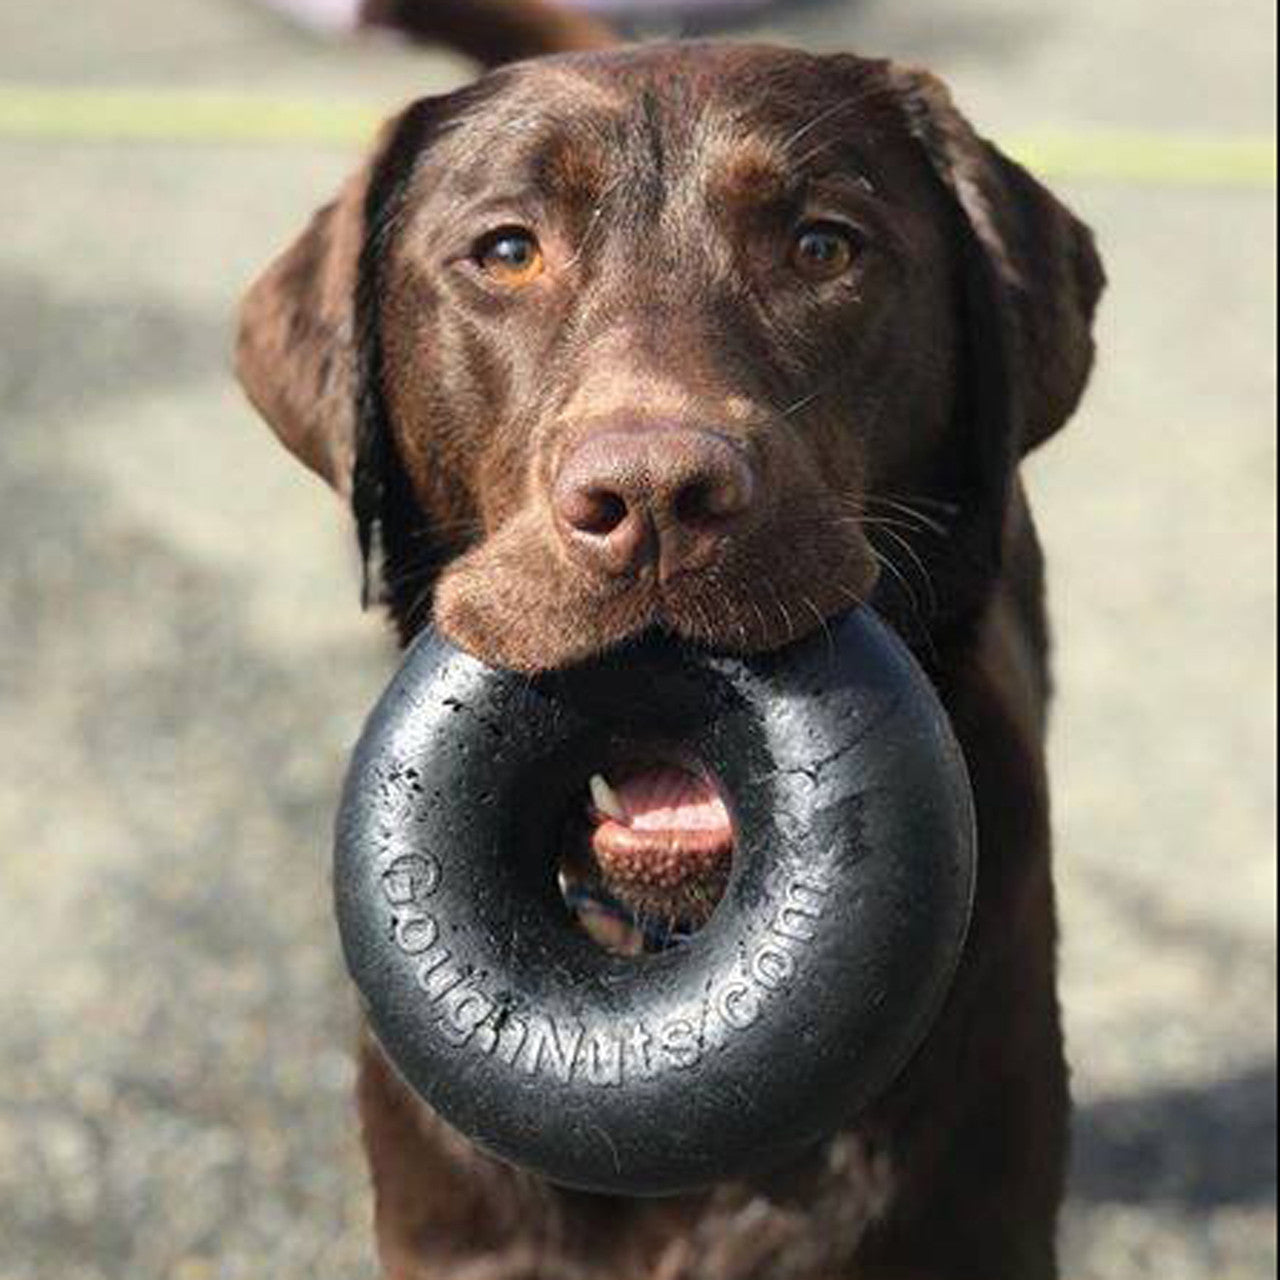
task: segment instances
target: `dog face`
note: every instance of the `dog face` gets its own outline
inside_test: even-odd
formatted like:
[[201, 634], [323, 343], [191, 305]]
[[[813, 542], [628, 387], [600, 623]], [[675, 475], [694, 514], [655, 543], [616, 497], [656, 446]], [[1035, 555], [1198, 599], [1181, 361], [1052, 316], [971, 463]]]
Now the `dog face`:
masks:
[[466, 499], [447, 518], [470, 523], [478, 536], [440, 575], [436, 620], [462, 643], [507, 666], [558, 666], [651, 626], [734, 649], [772, 647], [871, 592], [877, 565], [861, 519], [867, 493], [917, 487], [946, 445], [955, 363], [953, 227], [916, 149], [888, 142], [865, 107], [860, 130], [840, 120], [855, 108], [788, 68], [780, 110], [751, 72], [778, 74], [778, 63], [747, 61], [742, 76], [706, 52], [520, 68], [453, 115], [407, 183], [397, 231], [374, 268], [387, 421], [419, 502], [430, 509], [441, 486]]
[[935, 80], [882, 62], [724, 45], [676, 45], [561, 57], [510, 66], [453, 95], [418, 102], [386, 127], [367, 166], [251, 289], [243, 314], [238, 367], [251, 397], [292, 450], [352, 500], [366, 554], [380, 552], [390, 606], [406, 638], [427, 620], [488, 661], [529, 671], [562, 666], [652, 627], [739, 652], [776, 647], [871, 594], [891, 619], [936, 633], [975, 612], [997, 576], [1012, 476], [1021, 453], [1057, 429], [1073, 409], [1091, 364], [1090, 318], [1103, 278], [1087, 231], [1040, 186], [973, 134]]
[[[739, 651], [774, 647], [872, 591], [883, 562], [902, 570], [946, 555], [926, 540], [927, 512], [954, 512], [950, 526], [998, 525], [1009, 472], [1021, 451], [1057, 427], [1075, 404], [1091, 355], [1087, 326], [1101, 276], [1086, 233], [1052, 198], [970, 133], [935, 83], [879, 62], [720, 46], [661, 47], [530, 62], [493, 74], [461, 93], [418, 103], [385, 130], [373, 160], [251, 292], [244, 313], [239, 368], [252, 397], [292, 449], [354, 499], [365, 526], [411, 525], [415, 541], [386, 566], [393, 597], [413, 578], [414, 628], [428, 616], [464, 646], [497, 663], [531, 669], [563, 665], [652, 625]], [[386, 511], [407, 498], [422, 520]]]

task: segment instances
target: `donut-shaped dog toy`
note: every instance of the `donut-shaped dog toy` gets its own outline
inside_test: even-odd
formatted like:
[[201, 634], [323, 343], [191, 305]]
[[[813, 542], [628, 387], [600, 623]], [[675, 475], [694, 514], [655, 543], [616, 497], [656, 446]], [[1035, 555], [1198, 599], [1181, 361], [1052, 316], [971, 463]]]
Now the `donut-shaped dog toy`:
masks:
[[[917, 1048], [941, 1007], [964, 943], [975, 880], [975, 836], [971, 795], [962, 756], [930, 683], [901, 642], [867, 608], [782, 651], [748, 658], [715, 656], [659, 639], [629, 645], [575, 669], [532, 677], [491, 668], [430, 632], [419, 637], [367, 723], [350, 768], [337, 826], [334, 894], [345, 956], [379, 1043], [404, 1077], [447, 1122], [492, 1154], [570, 1187], [635, 1195], [679, 1193], [796, 1159], [882, 1094]], [[734, 852], [726, 890], [706, 925], [678, 946], [632, 959], [603, 950], [575, 924], [555, 878], [565, 826], [603, 763], [638, 752], [695, 766], [713, 776], [733, 820]]]

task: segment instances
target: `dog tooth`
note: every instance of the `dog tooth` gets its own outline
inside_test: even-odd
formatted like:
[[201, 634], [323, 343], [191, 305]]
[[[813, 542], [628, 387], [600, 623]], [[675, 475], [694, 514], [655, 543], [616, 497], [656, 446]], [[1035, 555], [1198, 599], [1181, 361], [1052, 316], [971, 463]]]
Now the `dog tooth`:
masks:
[[592, 800], [597, 810], [603, 814], [620, 822], [625, 822], [628, 815], [619, 798], [602, 774], [596, 774], [591, 777], [589, 785]]

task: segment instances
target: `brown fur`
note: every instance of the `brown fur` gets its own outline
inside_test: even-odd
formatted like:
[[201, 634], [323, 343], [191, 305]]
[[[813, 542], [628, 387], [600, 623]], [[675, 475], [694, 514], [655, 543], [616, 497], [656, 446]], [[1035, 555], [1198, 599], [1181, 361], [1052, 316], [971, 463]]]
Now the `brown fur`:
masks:
[[[382, 565], [384, 596], [405, 639], [429, 620], [480, 655], [526, 669], [558, 666], [652, 625], [736, 650], [772, 648], [856, 599], [870, 598], [913, 645], [937, 684], [969, 762], [979, 812], [980, 880], [974, 928], [946, 1011], [891, 1095], [798, 1168], [670, 1201], [630, 1201], [561, 1191], [479, 1154], [410, 1095], [370, 1042], [363, 1049], [359, 1103], [376, 1191], [378, 1240], [387, 1276], [402, 1280], [1051, 1280], [1066, 1147], [1067, 1087], [1055, 990], [1055, 925], [1042, 742], [1048, 681], [1040, 554], [1016, 469], [1022, 455], [1062, 426], [1082, 392], [1093, 353], [1089, 327], [1103, 277], [1087, 231], [1037, 183], [972, 132], [933, 78], [886, 63], [750, 47], [677, 45], [560, 58], [503, 69], [458, 94], [417, 104], [385, 130], [371, 163], [250, 291], [243, 316], [238, 367], [251, 396], [294, 453], [352, 499], [366, 552]], [[621, 414], [655, 429], [714, 430], [750, 458], [757, 495], [708, 568], [664, 584], [647, 567], [621, 579], [585, 572], [566, 551], [548, 496], [567, 451]], [[853, 275], [837, 285], [798, 286], [778, 257], [791, 225], [808, 210], [857, 221], [867, 241]], [[524, 291], [493, 290], [465, 259], [476, 235], [505, 222], [537, 223], [548, 270]]]
[[365, 23], [406, 31], [417, 38], [445, 42], [488, 67], [521, 58], [559, 52], [580, 51], [607, 47], [613, 43], [612, 35], [603, 25], [581, 13], [561, 9], [539, 0], [414, 0], [366, 0], [362, 7]]

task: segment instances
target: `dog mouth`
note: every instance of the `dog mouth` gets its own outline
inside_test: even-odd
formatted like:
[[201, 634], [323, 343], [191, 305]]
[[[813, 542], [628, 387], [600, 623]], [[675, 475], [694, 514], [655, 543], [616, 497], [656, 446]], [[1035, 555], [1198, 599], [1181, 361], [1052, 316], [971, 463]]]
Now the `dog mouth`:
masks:
[[704, 769], [654, 760], [593, 774], [559, 872], [562, 893], [579, 926], [602, 947], [619, 954], [634, 955], [663, 950], [683, 942], [708, 920], [726, 887], [733, 858], [735, 838], [731, 816], [717, 783]]
[[548, 545], [542, 524], [530, 511], [509, 518], [447, 565], [436, 584], [431, 613], [435, 627], [455, 643], [492, 665], [528, 673], [553, 671], [581, 663], [653, 631], [728, 654], [768, 653], [799, 639], [833, 616], [869, 599], [879, 577], [879, 564], [862, 532], [832, 496], [800, 494], [777, 498], [771, 518], [758, 521], [748, 536], [726, 540], [713, 564], [658, 583], [650, 572], [609, 579], [565, 570], [562, 556]]

